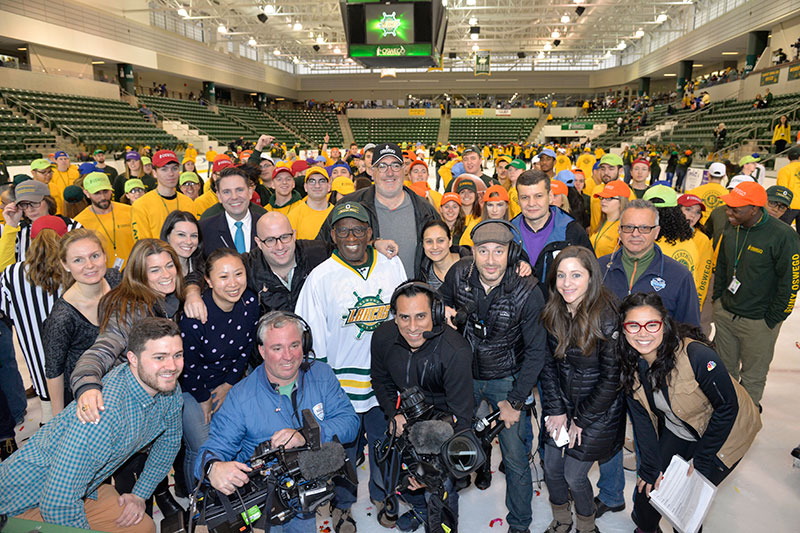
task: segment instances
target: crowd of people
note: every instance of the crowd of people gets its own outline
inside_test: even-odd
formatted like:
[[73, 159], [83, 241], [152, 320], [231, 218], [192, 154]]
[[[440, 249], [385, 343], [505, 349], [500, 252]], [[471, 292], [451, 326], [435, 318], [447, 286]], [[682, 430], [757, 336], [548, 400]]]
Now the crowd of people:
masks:
[[[588, 146], [424, 146], [414, 142], [322, 147], [318, 156], [303, 159], [269, 135], [234, 143], [226, 154], [207, 154], [208, 172], [199, 172], [192, 146], [180, 157], [170, 150], [126, 150], [124, 174], [115, 172], [98, 149], [90, 162], [75, 166], [64, 151], [31, 162], [29, 172], [0, 187], [3, 221], [0, 254], [2, 393], [0, 397], [0, 514], [103, 531], [154, 531], [152, 499], [165, 516], [184, 512], [166, 481], [173, 471], [176, 496], [185, 497], [196, 487], [230, 496], [250, 481], [250, 457], [262, 441], [289, 449], [304, 445], [301, 410], [313, 412], [323, 441], [340, 441], [351, 464], [369, 463], [369, 476], [359, 471], [381, 526], [409, 531], [422, 527], [457, 528], [459, 490], [485, 490], [492, 484], [491, 443], [473, 479], [447, 478], [443, 494], [408, 473], [401, 487], [392, 485], [379, 459], [386, 437], [399, 437], [412, 423], [398, 401], [415, 386], [434, 417], [458, 431], [471, 429], [476, 414], [496, 411], [509, 532], [527, 532], [532, 522], [532, 468], [542, 465], [552, 512], [548, 533], [597, 532], [599, 516], [626, 509], [624, 469], [632, 456], [637, 478], [632, 515], [639, 532], [658, 532], [661, 516], [649, 499], [675, 454], [717, 486], [737, 467], [761, 428], [761, 401], [781, 324], [793, 311], [800, 273], [800, 236], [789, 224], [800, 220], [800, 147], [793, 147], [775, 186], [764, 189], [756, 157], [748, 156], [735, 165], [712, 163], [702, 185], [683, 191], [692, 153], [667, 147], [626, 147], [621, 156]], [[42, 407], [42, 427], [20, 448], [13, 435], [27, 404], [9, 339], [13, 327]], [[335, 533], [354, 533], [357, 487], [338, 478], [329, 513]], [[282, 531], [316, 532], [315, 515], [300, 513]], [[587, 476], [599, 462], [597, 491]], [[669, 155], [665, 179], [661, 179], [660, 156]], [[636, 444], [625, 441], [628, 422]]]

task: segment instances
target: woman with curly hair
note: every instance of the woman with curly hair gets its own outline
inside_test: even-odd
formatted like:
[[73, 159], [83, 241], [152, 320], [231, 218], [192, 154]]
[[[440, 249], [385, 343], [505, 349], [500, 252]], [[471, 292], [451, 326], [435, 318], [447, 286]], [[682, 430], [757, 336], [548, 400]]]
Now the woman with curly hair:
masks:
[[[601, 268], [591, 250], [578, 246], [568, 246], [559, 253], [549, 271], [548, 282], [550, 297], [542, 313], [542, 322], [548, 332], [548, 343], [553, 356], [547, 358], [541, 374], [542, 400], [546, 430], [544, 460], [545, 477], [554, 519], [545, 533], [566, 533], [572, 530], [572, 514], [570, 508], [570, 496], [575, 505], [576, 523], [578, 533], [596, 532], [594, 496], [588, 473], [595, 462], [609, 459], [621, 450], [625, 429], [625, 410], [623, 397], [619, 391], [619, 364], [614, 351], [614, 336], [616, 332], [616, 297], [603, 285]], [[554, 438], [563, 430], [568, 430], [569, 444], [559, 446]]]
[[744, 388], [730, 376], [722, 361], [700, 329], [692, 325], [677, 323], [670, 317], [657, 293], [636, 293], [626, 297], [621, 304], [619, 314], [620, 329], [616, 341], [616, 351], [621, 369], [621, 386], [627, 402], [639, 454], [637, 485], [632, 516], [640, 533], [659, 531], [660, 514], [650, 503], [650, 491], [658, 488], [663, 474], [676, 454], [690, 462], [689, 474], [695, 470], [718, 486], [737, 465], [752, 443], [761, 426], [758, 409]]
[[694, 238], [694, 232], [678, 203], [678, 196], [675, 190], [662, 184], [649, 188], [645, 194], [644, 199], [652, 202], [658, 210], [660, 230], [659, 238], [656, 242], [663, 254], [677, 261], [687, 267], [693, 276], [701, 307], [707, 293], [711, 275], [711, 263], [707, 261], [706, 254], [702, 252]]

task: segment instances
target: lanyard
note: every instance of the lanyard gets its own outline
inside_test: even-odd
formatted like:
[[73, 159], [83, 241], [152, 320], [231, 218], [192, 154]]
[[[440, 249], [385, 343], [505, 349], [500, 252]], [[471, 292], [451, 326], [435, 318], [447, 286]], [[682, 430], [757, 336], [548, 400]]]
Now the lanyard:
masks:
[[[609, 223], [607, 220], [603, 225], [598, 232], [597, 236], [593, 244], [596, 251], [599, 240], [611, 229], [614, 224], [614, 222]], [[614, 221], [617, 222], [619, 221]]]
[[[164, 199], [159, 193], [158, 196], [162, 202], [165, 208], [167, 215], [171, 212]], [[179, 200], [179, 196], [176, 190], [176, 197], [175, 195], [176, 202], [176, 206], [175, 210], [180, 210]]]
[[111, 242], [114, 250], [116, 253], [116, 228], [114, 211], [112, 205], [111, 215], [112, 213], [112, 224], [113, 238], [109, 233], [96, 212], [92, 208], [91, 210], [97, 219], [100, 225], [104, 232]]
[[744, 238], [743, 243], [740, 249], [738, 245], [739, 235], [739, 230], [741, 226], [737, 226], [736, 236], [735, 249], [737, 254], [734, 261], [733, 277], [736, 278], [736, 275], [738, 264], [744, 249], [745, 249], [747, 237], [751, 228], [748, 228]]

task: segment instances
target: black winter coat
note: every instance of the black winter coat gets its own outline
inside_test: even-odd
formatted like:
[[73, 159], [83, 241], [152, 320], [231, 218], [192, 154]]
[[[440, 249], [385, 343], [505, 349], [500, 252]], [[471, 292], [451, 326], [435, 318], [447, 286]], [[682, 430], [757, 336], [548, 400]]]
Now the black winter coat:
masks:
[[[609, 318], [603, 326], [603, 332], [609, 340], [597, 342], [593, 352], [588, 358], [576, 346], [568, 347], [564, 359], [557, 359], [553, 356], [548, 357], [541, 375], [543, 411], [545, 416], [568, 414], [568, 425], [575, 424], [582, 429], [581, 444], [566, 450], [566, 454], [581, 461], [596, 461], [609, 458], [619, 451], [624, 440], [625, 430], [625, 404], [624, 397], [619, 389], [620, 379], [620, 366], [614, 352], [614, 344], [612, 337], [616, 332], [616, 322]], [[548, 342], [553, 354], [558, 343], [555, 337], [548, 334]], [[552, 437], [548, 435], [547, 442], [555, 447]]]

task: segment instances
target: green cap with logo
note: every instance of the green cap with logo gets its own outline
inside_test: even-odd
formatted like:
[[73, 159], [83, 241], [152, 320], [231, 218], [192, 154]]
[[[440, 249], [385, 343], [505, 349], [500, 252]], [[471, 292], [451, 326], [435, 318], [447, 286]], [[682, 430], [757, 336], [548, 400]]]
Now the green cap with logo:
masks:
[[194, 172], [188, 171], [180, 174], [179, 185], [183, 185], [188, 182], [199, 184], [200, 182], [199, 176]]
[[334, 224], [340, 220], [346, 218], [353, 218], [362, 222], [370, 223], [369, 215], [365, 208], [360, 203], [353, 201], [348, 201], [337, 204], [333, 209], [331, 223]]
[[608, 153], [603, 155], [599, 162], [600, 165], [605, 164], [613, 166], [623, 166], [622, 158], [618, 155], [612, 153]]
[[793, 198], [793, 192], [789, 189], [783, 186], [773, 185], [766, 190], [768, 202], [769, 201], [780, 203], [788, 207], [791, 205]]
[[113, 190], [108, 175], [103, 172], [91, 172], [85, 176], [83, 183], [84, 189], [92, 195], [104, 190]]
[[652, 202], [657, 208], [664, 207], [676, 207], [678, 204], [678, 196], [675, 190], [665, 185], [656, 185], [649, 188], [644, 194], [643, 199]]
[[522, 170], [526, 170], [526, 165], [524, 161], [520, 159], [513, 159], [508, 165], [508, 167], [511, 167]]
[[44, 170], [51, 167], [51, 164], [49, 160], [43, 158], [39, 158], [32, 161], [30, 165], [31, 171], [40, 170]]

